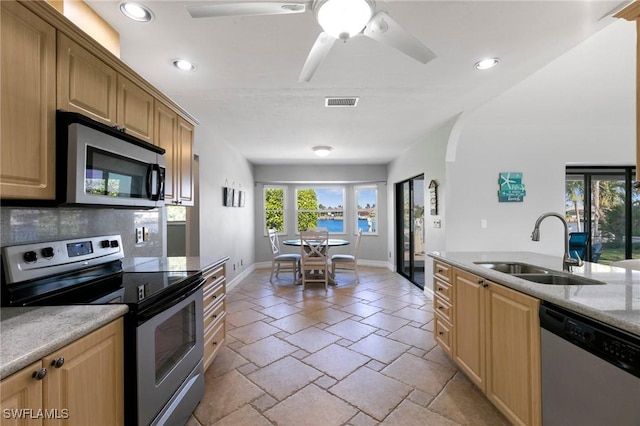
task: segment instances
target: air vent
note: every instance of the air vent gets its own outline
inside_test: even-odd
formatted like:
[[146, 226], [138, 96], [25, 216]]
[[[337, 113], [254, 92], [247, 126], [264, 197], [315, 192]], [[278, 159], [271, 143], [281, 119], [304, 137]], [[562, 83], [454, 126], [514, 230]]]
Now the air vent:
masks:
[[325, 107], [356, 107], [359, 99], [358, 97], [326, 97], [325, 100]]

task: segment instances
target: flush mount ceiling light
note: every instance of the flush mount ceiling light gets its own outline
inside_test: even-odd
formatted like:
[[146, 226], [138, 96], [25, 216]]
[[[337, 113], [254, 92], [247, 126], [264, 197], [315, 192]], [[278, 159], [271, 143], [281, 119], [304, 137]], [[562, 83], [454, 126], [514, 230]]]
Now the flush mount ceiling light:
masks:
[[172, 61], [172, 64], [177, 68], [183, 71], [191, 71], [195, 70], [195, 67], [190, 61], [182, 59], [176, 59]]
[[336, 39], [346, 40], [351, 37], [360, 33], [371, 19], [373, 12], [371, 3], [367, 0], [325, 0], [314, 3], [314, 11], [318, 22], [325, 32]]
[[494, 67], [499, 64], [499, 59], [497, 58], [488, 58], [477, 62], [474, 64], [474, 68], [478, 70], [484, 70], [489, 69]]
[[316, 146], [312, 148], [312, 149], [315, 154], [316, 155], [322, 157], [328, 156], [331, 152], [333, 148], [329, 146]]
[[141, 22], [148, 22], [152, 19], [153, 15], [150, 9], [138, 3], [132, 2], [122, 2], [119, 7], [122, 13], [129, 18], [136, 21]]

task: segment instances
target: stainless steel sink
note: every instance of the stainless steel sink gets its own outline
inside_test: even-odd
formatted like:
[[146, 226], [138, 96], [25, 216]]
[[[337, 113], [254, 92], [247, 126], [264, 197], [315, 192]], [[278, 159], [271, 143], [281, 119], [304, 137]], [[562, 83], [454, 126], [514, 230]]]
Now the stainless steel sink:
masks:
[[475, 262], [476, 264], [492, 270], [512, 275], [517, 274], [546, 274], [552, 271], [551, 270], [537, 266], [529, 264], [517, 262]]
[[529, 274], [525, 273], [523, 274], [513, 274], [513, 276], [541, 284], [552, 285], [602, 285], [606, 283], [599, 281], [583, 277], [569, 275], [567, 274], [552, 273], [536, 274]]

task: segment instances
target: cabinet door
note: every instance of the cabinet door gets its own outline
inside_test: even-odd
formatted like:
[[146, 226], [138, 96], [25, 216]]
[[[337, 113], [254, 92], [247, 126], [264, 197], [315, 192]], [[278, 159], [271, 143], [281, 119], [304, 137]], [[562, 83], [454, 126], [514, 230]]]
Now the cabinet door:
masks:
[[476, 275], [455, 268], [453, 273], [454, 279], [454, 322], [455, 328], [453, 349], [454, 359], [467, 375], [481, 390], [485, 391], [485, 295], [486, 291], [483, 285], [484, 281]]
[[[122, 425], [124, 421], [123, 400], [123, 338], [122, 319], [120, 318], [46, 357], [42, 360], [49, 372], [43, 383], [44, 406], [50, 409], [68, 409], [69, 418], [63, 423], [67, 426], [104, 425]], [[62, 356], [65, 362], [58, 369], [51, 365]]]
[[1, 12], [0, 38], [1, 44], [0, 96], [1, 102], [0, 149], [2, 153], [0, 167], [0, 189], [2, 198], [47, 200], [55, 198], [55, 110], [56, 88], [55, 71], [56, 33], [54, 28], [14, 1], [1, 1]]
[[152, 95], [134, 83], [122, 76], [118, 75], [117, 78], [118, 87], [117, 96], [117, 122], [119, 127], [124, 127], [126, 132], [131, 135], [150, 143], [153, 143], [154, 135], [154, 99]]
[[[33, 426], [42, 424], [42, 419], [30, 419], [27, 412], [22, 413], [18, 410], [25, 409], [32, 409], [34, 414], [42, 407], [42, 391], [43, 381], [33, 378], [33, 373], [41, 369], [42, 365], [41, 360], [3, 379], [0, 383], [0, 389], [2, 413], [2, 425], [28, 425]], [[26, 414], [27, 418], [19, 418], [19, 414]], [[8, 419], [6, 410], [9, 410], [8, 415]]]
[[63, 34], [59, 32], [58, 43], [58, 108], [63, 110], [77, 112], [114, 127], [117, 123], [116, 108], [116, 71]]
[[487, 368], [486, 395], [509, 419], [513, 424], [532, 425], [541, 425], [540, 342], [540, 334], [538, 310], [539, 300], [508, 288], [489, 282], [487, 302]]
[[178, 184], [179, 188], [178, 199], [178, 204], [189, 206], [194, 206], [193, 169], [193, 149], [194, 127], [185, 120], [179, 117], [178, 124], [178, 135], [180, 150], [178, 161], [179, 163], [179, 177]]
[[171, 109], [162, 103], [156, 100], [155, 103], [155, 136], [154, 143], [165, 150], [165, 158], [166, 162], [165, 173], [165, 204], [173, 204], [177, 197], [175, 191], [176, 190], [175, 179], [176, 174], [175, 153], [178, 149], [177, 128], [178, 130], [178, 115]]

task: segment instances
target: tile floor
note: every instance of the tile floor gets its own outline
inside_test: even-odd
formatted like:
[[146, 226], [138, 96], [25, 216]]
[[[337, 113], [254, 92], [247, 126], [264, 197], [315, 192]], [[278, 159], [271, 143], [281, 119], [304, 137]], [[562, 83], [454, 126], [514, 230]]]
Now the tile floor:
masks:
[[306, 291], [293, 284], [289, 273], [284, 273], [271, 284], [268, 269], [258, 269], [227, 293], [227, 342], [206, 374], [206, 393], [187, 425], [248, 425], [320, 425], [505, 425], [510, 424], [434, 343], [432, 301], [418, 288], [395, 273], [383, 268], [360, 267], [360, 284], [355, 284], [352, 270], [337, 273], [338, 286], [325, 291], [322, 284], [308, 286]]

